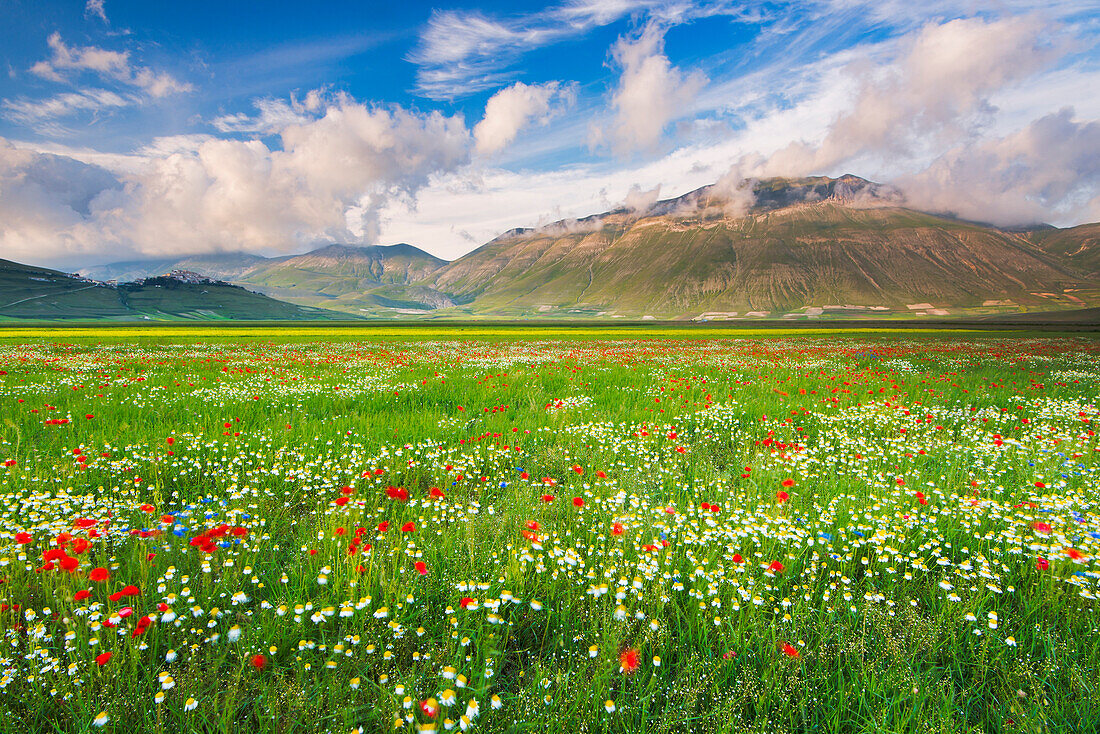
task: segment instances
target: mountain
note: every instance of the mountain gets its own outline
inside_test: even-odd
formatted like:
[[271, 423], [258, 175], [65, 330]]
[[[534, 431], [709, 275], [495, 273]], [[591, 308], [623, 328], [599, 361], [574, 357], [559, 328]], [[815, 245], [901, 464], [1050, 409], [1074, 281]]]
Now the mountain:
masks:
[[1100, 277], [1100, 223], [1091, 223], [1065, 229], [1045, 228], [1030, 233], [1030, 239], [1046, 252], [1065, 261], [1095, 277]]
[[709, 186], [637, 211], [623, 209], [531, 230], [513, 230], [434, 272], [421, 283], [450, 296], [467, 313], [516, 317], [525, 316], [724, 317], [767, 314], [772, 317], [863, 313], [884, 315], [969, 315], [1001, 310], [1048, 310], [1100, 304], [1096, 235], [1100, 224], [1067, 230], [1047, 228], [1016, 232], [906, 208], [903, 197], [893, 189], [850, 175], [837, 178], [767, 179], [740, 190]]
[[115, 263], [87, 268], [80, 271], [81, 276], [100, 281], [131, 282], [145, 278], [163, 275], [172, 271], [186, 271], [200, 273], [217, 280], [234, 282], [258, 265], [267, 261], [264, 257], [248, 253], [232, 252], [190, 256], [178, 259], [164, 259]]
[[364, 316], [691, 318], [707, 320], [767, 316], [775, 318], [970, 316], [1077, 309], [1100, 305], [1100, 223], [1065, 229], [1045, 226], [1008, 229], [912, 209], [898, 190], [851, 175], [836, 177], [776, 178], [708, 186], [636, 209], [624, 208], [532, 229], [517, 227], [449, 264], [409, 244], [359, 247], [331, 244], [300, 255], [269, 258], [243, 253], [227, 253], [141, 263], [121, 263], [84, 271], [95, 277], [129, 278], [183, 269], [238, 284], [283, 301]]
[[171, 276], [154, 277], [114, 286], [51, 270], [0, 260], [0, 320], [22, 319], [107, 320], [320, 320], [346, 317], [323, 309], [306, 308], [276, 300], [227, 283], [205, 279], [197, 274], [177, 271]]
[[338, 310], [354, 314], [389, 315], [403, 311], [422, 311], [453, 306], [454, 302], [446, 295], [426, 287], [410, 285], [424, 279], [447, 262], [410, 245], [402, 243], [388, 246], [350, 246], [335, 244], [324, 246], [304, 254], [271, 258], [244, 253], [228, 253], [186, 257], [178, 260], [158, 260], [145, 263], [119, 263], [87, 269], [81, 274], [98, 279], [130, 279], [160, 274], [174, 270], [187, 270], [245, 286], [269, 296], [301, 305]]

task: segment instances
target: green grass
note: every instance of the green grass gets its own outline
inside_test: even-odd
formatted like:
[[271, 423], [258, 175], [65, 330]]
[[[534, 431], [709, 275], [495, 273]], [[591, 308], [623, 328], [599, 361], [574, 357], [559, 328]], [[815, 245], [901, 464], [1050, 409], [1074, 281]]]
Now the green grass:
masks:
[[[748, 732], [1043, 732], [1096, 730], [1100, 656], [1095, 560], [1100, 552], [1095, 421], [1099, 346], [1095, 339], [976, 334], [797, 331], [554, 328], [530, 333], [487, 325], [436, 331], [426, 327], [167, 328], [0, 330], [0, 447], [2, 509], [0, 701], [4, 731], [90, 731], [102, 711], [110, 731], [386, 731], [455, 724], [475, 700], [470, 731]], [[44, 567], [60, 532], [89, 542], [83, 553], [64, 541], [73, 571]], [[622, 671], [620, 654], [637, 650], [638, 670]], [[110, 600], [109, 595], [132, 583], [141, 595]], [[434, 698], [440, 710], [433, 720], [418, 705]], [[108, 568], [110, 581], [90, 581], [92, 568]], [[228, 533], [208, 542], [203, 535], [225, 523]], [[404, 488], [409, 499], [388, 497], [387, 486]]]

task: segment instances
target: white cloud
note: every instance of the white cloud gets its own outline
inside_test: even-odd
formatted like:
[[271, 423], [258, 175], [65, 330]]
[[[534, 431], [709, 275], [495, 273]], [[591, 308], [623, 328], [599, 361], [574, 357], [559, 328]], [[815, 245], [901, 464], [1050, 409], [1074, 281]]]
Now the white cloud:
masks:
[[507, 70], [525, 53], [569, 39], [582, 36], [592, 30], [634, 15], [648, 17], [665, 25], [672, 25], [719, 14], [748, 19], [744, 9], [726, 0], [695, 1], [681, 0], [572, 0], [564, 4], [525, 15], [497, 18], [473, 11], [434, 11], [420, 37], [418, 46], [407, 59], [417, 65], [417, 92], [432, 99], [449, 99], [467, 95], [505, 84], [516, 76]]
[[1100, 216], [1100, 120], [1076, 120], [1072, 106], [1036, 120], [1013, 134], [958, 147], [941, 155], [925, 170], [898, 180], [912, 206], [926, 210], [948, 212], [965, 218], [1005, 225], [1018, 225], [1049, 221], [1074, 223], [1074, 215], [1084, 211], [1095, 220]]
[[[24, 194], [13, 196], [6, 185], [0, 213], [0, 250], [14, 257], [42, 262], [88, 254], [118, 258], [234, 250], [289, 252], [319, 240], [370, 242], [377, 236], [379, 209], [392, 199], [408, 199], [436, 173], [453, 169], [468, 159], [471, 138], [461, 117], [369, 107], [343, 99], [319, 110], [310, 120], [281, 128], [281, 149], [271, 149], [259, 140], [242, 141], [186, 136], [159, 140], [144, 151], [144, 164], [121, 171], [97, 192], [80, 194], [86, 205], [75, 207], [53, 179], [15, 188]], [[104, 172], [70, 158], [18, 149], [4, 142], [0, 159], [0, 181], [23, 182], [31, 168], [47, 164]], [[56, 199], [54, 208], [44, 206]]]
[[309, 121], [316, 112], [324, 106], [348, 98], [342, 95], [329, 95], [323, 90], [310, 90], [302, 101], [292, 94], [289, 100], [276, 98], [262, 98], [254, 101], [253, 105], [257, 110], [257, 114], [252, 116], [242, 113], [219, 116], [211, 122], [218, 131], [225, 133], [242, 132], [272, 134], [292, 124], [300, 124]]
[[608, 133], [601, 132], [601, 136], [609, 134], [613, 148], [621, 152], [656, 149], [668, 124], [684, 114], [706, 82], [706, 77], [699, 72], [683, 73], [672, 65], [663, 51], [663, 30], [654, 23], [648, 23], [637, 37], [621, 37], [612, 48], [612, 57], [622, 70], [618, 85], [612, 96], [612, 105], [615, 110], [615, 120]]
[[49, 35], [47, 42], [51, 52], [50, 58], [37, 62], [30, 68], [31, 72], [45, 79], [57, 82], [65, 81], [69, 73], [91, 72], [106, 80], [111, 80], [140, 89], [154, 98], [161, 98], [172, 94], [192, 91], [193, 87], [189, 83], [181, 82], [167, 72], [157, 72], [145, 67], [136, 66], [131, 63], [129, 51], [113, 51], [93, 46], [81, 47], [70, 47], [65, 44], [58, 32]]
[[[1059, 36], [1048, 37], [1048, 27], [1035, 16], [989, 21], [975, 18], [928, 24], [901, 42], [901, 53], [890, 63], [852, 62], [845, 73], [856, 85], [853, 98], [843, 106], [817, 138], [797, 140], [776, 151], [741, 154], [725, 178], [836, 173], [842, 167], [867, 175], [878, 168], [903, 190], [911, 206], [1001, 225], [1030, 224], [1041, 221], [1070, 225], [1100, 215], [1100, 119], [1079, 119], [1069, 106], [1055, 112], [1046, 107], [1055, 99], [1065, 99], [1068, 90], [1091, 87], [1098, 75], [1079, 69], [1048, 70], [1072, 45]], [[1090, 98], [1082, 99], [1093, 116], [1098, 110]], [[1003, 114], [994, 101], [1017, 106]], [[1055, 82], [1062, 93], [1052, 98], [1048, 88]]]
[[628, 191], [623, 203], [626, 208], [636, 212], [643, 212], [647, 210], [651, 207], [658, 201], [661, 187], [659, 183], [655, 188], [644, 190], [635, 183]]
[[902, 159], [920, 157], [977, 134], [990, 123], [996, 111], [989, 97], [1031, 76], [1057, 58], [1056, 48], [1043, 42], [1041, 21], [1032, 17], [986, 21], [978, 18], [953, 20], [942, 24], [928, 24], [904, 42], [905, 51], [895, 62], [883, 65], [854, 60], [847, 71], [859, 86], [854, 101], [831, 124], [820, 142], [795, 141], [765, 161], [761, 173], [771, 175], [799, 175], [823, 171], [862, 157]]
[[562, 100], [567, 106], [575, 96], [574, 88], [555, 82], [529, 85], [518, 82], [492, 95], [486, 104], [484, 117], [475, 127], [473, 132], [478, 153], [486, 155], [500, 151], [512, 142], [523, 129], [532, 124], [546, 125], [554, 112], [552, 104], [555, 99]]
[[2, 104], [4, 117], [16, 123], [31, 126], [40, 126], [44, 121], [66, 117], [78, 112], [86, 112], [96, 116], [113, 108], [125, 107], [134, 103], [134, 98], [103, 89], [88, 89], [75, 92], [65, 93], [38, 100], [23, 98], [4, 100]]
[[3, 257], [16, 260], [45, 260], [62, 255], [77, 257], [95, 250], [95, 243], [87, 240], [82, 231], [86, 222], [95, 217], [102, 198], [120, 190], [122, 185], [111, 173], [98, 166], [85, 164], [68, 157], [41, 153], [17, 148], [0, 138], [0, 222], [0, 253]]
[[104, 6], [104, 0], [87, 0], [85, 7], [85, 17], [97, 17], [105, 24], [109, 23]]

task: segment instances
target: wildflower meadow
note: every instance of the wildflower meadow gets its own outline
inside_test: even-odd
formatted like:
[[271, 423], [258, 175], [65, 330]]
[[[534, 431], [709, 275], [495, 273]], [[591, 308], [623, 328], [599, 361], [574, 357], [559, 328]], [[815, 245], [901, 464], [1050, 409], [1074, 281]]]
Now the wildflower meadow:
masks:
[[588, 334], [426, 337], [281, 337], [274, 331], [197, 340], [186, 332], [126, 338], [2, 336], [0, 344], [0, 732], [1056, 732], [1100, 729], [1098, 402], [1100, 343], [1091, 338], [966, 334], [832, 334], [776, 338], [759, 334], [698, 339]]

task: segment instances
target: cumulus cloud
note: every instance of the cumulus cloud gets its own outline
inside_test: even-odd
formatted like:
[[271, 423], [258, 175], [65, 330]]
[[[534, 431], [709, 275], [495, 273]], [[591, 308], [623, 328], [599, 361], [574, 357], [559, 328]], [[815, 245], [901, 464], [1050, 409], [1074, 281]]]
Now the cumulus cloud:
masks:
[[1042, 23], [1034, 17], [1018, 17], [992, 21], [975, 18], [928, 24], [904, 43], [902, 55], [892, 63], [876, 65], [865, 59], [850, 65], [848, 72], [859, 90], [849, 108], [835, 119], [820, 142], [796, 141], [769, 157], [763, 171], [775, 175], [800, 175], [824, 171], [860, 158], [913, 158], [927, 155], [953, 143], [976, 135], [991, 121], [996, 109], [990, 101], [991, 95], [1031, 76], [1057, 58], [1057, 47], [1042, 41]]
[[72, 47], [65, 44], [59, 33], [55, 31], [47, 40], [51, 53], [50, 57], [31, 66], [30, 71], [40, 77], [57, 82], [65, 81], [70, 73], [91, 72], [106, 80], [112, 80], [128, 86], [139, 88], [152, 97], [161, 98], [172, 94], [192, 91], [192, 86], [164, 72], [158, 72], [131, 63], [129, 51], [114, 51], [93, 46], [81, 47]]
[[898, 173], [893, 182], [903, 191], [909, 206], [1005, 225], [1079, 219], [1086, 210], [1096, 217], [1100, 174], [1100, 121], [1078, 120], [1071, 107], [1034, 119], [1020, 129], [999, 135], [991, 134], [1000, 112], [991, 100], [1004, 97], [1064, 56], [1067, 45], [1034, 16], [988, 20], [972, 18], [927, 24], [900, 42], [900, 51], [890, 60], [875, 65], [866, 57], [847, 66], [846, 76], [853, 85], [853, 96], [816, 140], [797, 140], [770, 153], [741, 153], [716, 188], [742, 202], [735, 208], [744, 210], [744, 182], [766, 177], [838, 173], [844, 168], [892, 167]]
[[1012, 134], [957, 147], [940, 156], [927, 169], [898, 179], [911, 206], [1001, 225], [1023, 225], [1063, 217], [1081, 209], [1088, 211], [1092, 219], [1100, 219], [1100, 120], [1078, 121], [1071, 106], [1057, 112], [1040, 118]]
[[123, 184], [105, 168], [80, 162], [70, 157], [42, 153], [16, 148], [0, 137], [0, 251], [4, 257], [15, 259], [38, 259], [64, 253], [78, 255], [89, 250], [82, 229], [99, 212], [100, 202], [121, 190]]
[[615, 112], [615, 118], [608, 134], [613, 148], [620, 152], [656, 149], [669, 123], [684, 114], [706, 82], [706, 77], [700, 72], [684, 73], [672, 65], [663, 51], [664, 30], [654, 23], [648, 23], [636, 37], [621, 37], [612, 48], [612, 57], [621, 70], [619, 82], [612, 95], [611, 102]]
[[492, 95], [486, 104], [484, 117], [475, 127], [473, 132], [478, 153], [486, 155], [500, 151], [512, 142], [523, 129], [533, 124], [545, 125], [554, 114], [553, 103], [556, 99], [566, 105], [570, 104], [575, 95], [574, 87], [564, 86], [557, 82], [530, 85], [518, 82]]
[[254, 115], [241, 113], [219, 116], [212, 121], [213, 126], [220, 132], [231, 133], [248, 133], [273, 134], [291, 124], [299, 124], [309, 121], [316, 112], [326, 106], [335, 102], [346, 102], [351, 99], [343, 94], [329, 95], [323, 90], [310, 90], [301, 101], [293, 93], [289, 99], [273, 98], [262, 98], [254, 101], [253, 105], [258, 112]]
[[[236, 250], [287, 252], [321, 239], [343, 242], [372, 242], [378, 234], [380, 209], [393, 198], [409, 198], [435, 174], [452, 169], [468, 160], [471, 138], [461, 117], [414, 113], [401, 108], [373, 108], [344, 99], [325, 107], [307, 121], [287, 125], [279, 131], [281, 148], [272, 149], [259, 140], [230, 140], [186, 136], [146, 149], [147, 160], [139, 169], [119, 173], [117, 180], [97, 179], [99, 188], [83, 183], [80, 197], [58, 193], [57, 186], [39, 176], [21, 197], [11, 197], [5, 185], [0, 227], [0, 250], [38, 262], [92, 252], [142, 256]], [[0, 163], [0, 181], [26, 181], [28, 167], [49, 159], [56, 165], [84, 165], [66, 157], [32, 153], [6, 145]], [[55, 210], [17, 206], [23, 199], [48, 201], [57, 200]]]

